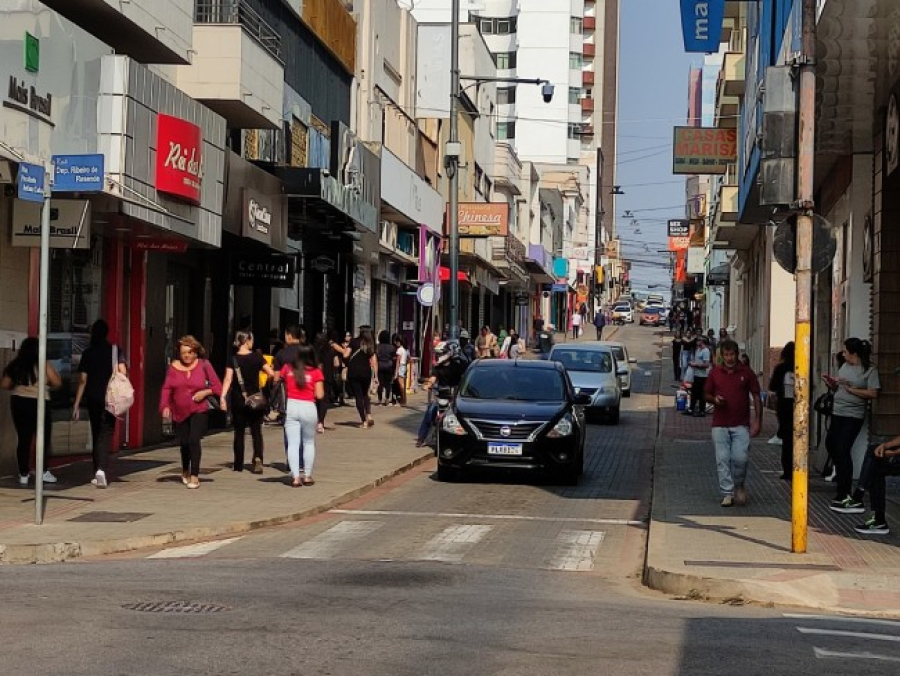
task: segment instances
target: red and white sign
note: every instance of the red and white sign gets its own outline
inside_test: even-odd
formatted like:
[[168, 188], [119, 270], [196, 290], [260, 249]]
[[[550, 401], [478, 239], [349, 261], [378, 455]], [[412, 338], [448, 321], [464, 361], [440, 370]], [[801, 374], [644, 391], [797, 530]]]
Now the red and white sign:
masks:
[[163, 114], [157, 114], [157, 150], [155, 187], [159, 191], [180, 197], [193, 204], [199, 204], [200, 200], [203, 169], [202, 162], [202, 150], [203, 144], [201, 128], [183, 119]]

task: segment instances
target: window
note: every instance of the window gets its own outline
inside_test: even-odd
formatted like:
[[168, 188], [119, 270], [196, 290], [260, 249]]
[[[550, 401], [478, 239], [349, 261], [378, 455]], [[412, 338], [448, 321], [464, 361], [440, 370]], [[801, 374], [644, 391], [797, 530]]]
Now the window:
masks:
[[569, 104], [578, 104], [583, 95], [582, 94], [582, 89], [578, 87], [569, 87], [569, 96], [568, 100]]
[[490, 34], [505, 35], [517, 33], [517, 17], [499, 18], [486, 18], [474, 16], [470, 13], [469, 18], [471, 22], [478, 23], [480, 34]]
[[583, 66], [583, 57], [581, 53], [575, 52], [570, 52], [569, 57], [569, 61], [570, 69], [581, 69]]
[[517, 58], [517, 52], [499, 52], [493, 55], [496, 67], [499, 69], [512, 69], [516, 68]]
[[570, 24], [570, 32], [573, 34], [583, 34], [583, 22], [582, 18], [578, 17], [571, 17]]
[[568, 123], [568, 139], [580, 139], [581, 137], [582, 125], [579, 123]]
[[497, 103], [501, 105], [506, 104], [512, 104], [516, 102], [516, 89], [515, 85], [510, 87], [501, 87], [497, 89]]
[[573, 158], [569, 157], [566, 161], [566, 164], [570, 166], [578, 165], [580, 162], [579, 158]]
[[490, 19], [481, 19], [480, 22], [480, 32], [483, 34], [494, 34], [494, 22]]
[[500, 140], [515, 139], [515, 124], [514, 120], [509, 122], [497, 122], [497, 139]]

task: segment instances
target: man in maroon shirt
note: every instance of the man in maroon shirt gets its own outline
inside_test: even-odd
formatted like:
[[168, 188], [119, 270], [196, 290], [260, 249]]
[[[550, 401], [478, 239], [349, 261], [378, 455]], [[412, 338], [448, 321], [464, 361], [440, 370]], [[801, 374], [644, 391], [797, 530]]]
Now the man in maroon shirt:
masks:
[[[723, 364], [713, 369], [705, 384], [705, 399], [714, 405], [712, 424], [712, 437], [715, 447], [717, 470], [720, 488], [723, 494], [721, 506], [744, 505], [749, 497], [745, 483], [748, 468], [750, 439], [759, 435], [762, 413], [759, 383], [755, 374], [738, 360], [739, 349], [733, 340], [724, 340], [720, 346]], [[750, 411], [751, 396], [754, 410], [752, 419]]]

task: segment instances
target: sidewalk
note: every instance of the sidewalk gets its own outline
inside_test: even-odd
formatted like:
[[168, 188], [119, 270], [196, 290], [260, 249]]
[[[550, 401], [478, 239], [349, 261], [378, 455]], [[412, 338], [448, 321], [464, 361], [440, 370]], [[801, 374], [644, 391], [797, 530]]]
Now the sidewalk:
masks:
[[[264, 427], [266, 469], [263, 475], [232, 472], [232, 432], [214, 433], [204, 439], [200, 490], [187, 490], [182, 484], [179, 452], [177, 446], [119, 454], [111, 460], [110, 487], [100, 491], [89, 484], [92, 475], [89, 461], [54, 469], [61, 483], [45, 486], [45, 513], [43, 525], [34, 525], [34, 486], [20, 487], [14, 476], [0, 479], [0, 563], [46, 563], [236, 533], [296, 520], [331, 509], [358, 496], [394, 476], [432, 458], [431, 448], [415, 448], [414, 436], [424, 410], [425, 394], [411, 395], [408, 408], [372, 406], [376, 426], [366, 430], [358, 429], [356, 409], [353, 405], [329, 410], [326, 434], [317, 436], [316, 483], [313, 487], [291, 488], [285, 466], [281, 427]], [[248, 470], [253, 451], [247, 438]]]
[[781, 480], [780, 446], [766, 444], [776, 428], [774, 412], [766, 411], [763, 430], [752, 446], [748, 485], [751, 500], [746, 507], [721, 508], [710, 431], [710, 416], [701, 419], [682, 416], [674, 410], [674, 390], [669, 389], [670, 361], [667, 349], [662, 360], [663, 382], [659, 396], [660, 416], [656, 447], [652, 512], [644, 582], [652, 588], [686, 597], [721, 601], [789, 604], [831, 611], [900, 616], [900, 495], [895, 484], [888, 483], [888, 521], [894, 530], [890, 536], [867, 537], [856, 534], [852, 526], [865, 521], [866, 515], [845, 515], [832, 512], [828, 506], [834, 495], [834, 484], [824, 481], [815, 469], [810, 469], [808, 554], [791, 554], [791, 484]]

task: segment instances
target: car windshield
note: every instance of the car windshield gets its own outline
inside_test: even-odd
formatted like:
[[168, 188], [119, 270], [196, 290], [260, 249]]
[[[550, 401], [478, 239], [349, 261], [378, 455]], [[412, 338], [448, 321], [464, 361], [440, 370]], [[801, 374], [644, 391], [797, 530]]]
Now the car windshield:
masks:
[[551, 359], [562, 364], [568, 371], [608, 373], [612, 371], [612, 356], [610, 352], [605, 351], [578, 350], [562, 348], [558, 348], [553, 351]]
[[614, 306], [614, 310], [621, 311], [627, 311], [631, 309], [629, 305], [625, 304], [621, 305]]
[[461, 386], [459, 395], [466, 398], [496, 400], [545, 401], [560, 401], [565, 399], [563, 379], [556, 370], [513, 367], [507, 368], [475, 368], [468, 371]]
[[614, 355], [618, 362], [622, 362], [626, 361], [624, 350], [624, 348], [620, 346], [611, 346], [610, 349]]
[[660, 310], [659, 308], [645, 308], [643, 311], [644, 314], [657, 314], [661, 311]]

